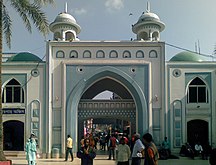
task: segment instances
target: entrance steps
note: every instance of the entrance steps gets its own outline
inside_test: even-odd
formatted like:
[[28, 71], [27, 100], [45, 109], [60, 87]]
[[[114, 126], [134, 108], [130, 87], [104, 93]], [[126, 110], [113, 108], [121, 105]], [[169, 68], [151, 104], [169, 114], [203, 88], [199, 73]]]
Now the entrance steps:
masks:
[[16, 157], [25, 159], [26, 158], [25, 151], [4, 151], [5, 156], [8, 157]]

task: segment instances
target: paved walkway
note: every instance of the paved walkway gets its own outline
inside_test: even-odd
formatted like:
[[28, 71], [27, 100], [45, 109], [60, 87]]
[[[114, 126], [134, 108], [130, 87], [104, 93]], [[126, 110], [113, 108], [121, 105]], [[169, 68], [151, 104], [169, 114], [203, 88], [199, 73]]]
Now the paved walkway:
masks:
[[[179, 157], [179, 159], [173, 159], [163, 160], [159, 160], [159, 165], [209, 165], [209, 161], [207, 160], [201, 160], [201, 159], [196, 157], [195, 160], [193, 160], [189, 158], [183, 157]], [[81, 163], [80, 159], [76, 158], [75, 158], [73, 162], [70, 161], [70, 156], [69, 159], [66, 163], [64, 160], [64, 158], [54, 159], [38, 159], [37, 161], [37, 165], [80, 165]], [[98, 150], [97, 151], [97, 155], [95, 159], [94, 160], [94, 165], [116, 165], [116, 162], [113, 160], [107, 160], [108, 156], [108, 151]], [[11, 160], [12, 160], [13, 165], [27, 165], [27, 160], [26, 162], [25, 157], [20, 158], [16, 157], [6, 157]], [[144, 164], [143, 162], [142, 165]]]
[[[188, 158], [183, 158], [179, 157], [181, 158], [179, 159], [160, 160], [159, 161], [159, 165], [209, 165], [209, 161], [207, 160], [202, 160], [198, 159], [192, 160]], [[80, 159], [76, 158], [75, 158], [73, 162], [67, 161], [69, 162], [65, 162], [64, 159], [60, 158], [61, 159], [38, 159], [37, 161], [37, 165], [80, 165]], [[107, 160], [107, 156], [103, 155], [100, 155], [96, 157], [94, 161], [94, 165], [116, 165], [116, 162], [113, 160]], [[8, 157], [8, 159], [11, 159], [13, 164], [14, 165], [27, 165], [27, 161], [23, 159], [14, 157]]]

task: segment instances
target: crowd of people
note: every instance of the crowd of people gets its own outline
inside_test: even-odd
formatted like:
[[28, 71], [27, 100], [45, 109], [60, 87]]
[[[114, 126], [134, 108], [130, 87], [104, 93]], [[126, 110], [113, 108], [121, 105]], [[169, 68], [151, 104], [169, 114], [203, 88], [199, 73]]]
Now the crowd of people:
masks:
[[[108, 160], [112, 160], [110, 159], [116, 160], [118, 165], [129, 165], [129, 160], [131, 157], [132, 161], [132, 165], [139, 165], [141, 164], [141, 160], [144, 159], [145, 165], [156, 165], [158, 164], [159, 154], [158, 150], [156, 146], [153, 142], [153, 139], [151, 134], [147, 133], [140, 137], [140, 134], [136, 133], [133, 134], [130, 140], [129, 139], [126, 134], [120, 135], [120, 137], [118, 133], [114, 133], [110, 134], [106, 134], [108, 135], [103, 134], [100, 136], [94, 136], [91, 134], [87, 134], [87, 136], [82, 138], [80, 141], [80, 145], [81, 149], [78, 152], [78, 156], [81, 160], [81, 165], [84, 162], [85, 165], [93, 165], [93, 159], [95, 158], [97, 149], [104, 150], [104, 151], [108, 150]], [[90, 155], [85, 148], [89, 148], [88, 150], [90, 150], [93, 154], [94, 152], [94, 156]], [[97, 143], [99, 143], [101, 148], [97, 148]], [[82, 156], [80, 156], [80, 151], [82, 154]]]
[[[165, 137], [159, 149], [156, 146], [153, 141], [153, 137], [150, 133], [146, 133], [141, 137], [139, 133], [134, 133], [130, 138], [125, 134], [111, 133], [113, 134], [103, 134], [95, 136], [88, 134], [80, 140], [80, 145], [79, 149], [77, 153], [77, 157], [81, 159], [81, 165], [93, 165], [93, 160], [96, 156], [96, 151], [99, 150], [105, 151], [108, 150], [108, 160], [112, 159], [117, 161], [117, 165], [129, 165], [129, 159], [131, 159], [131, 165], [140, 165], [143, 158], [144, 160], [144, 165], [158, 165], [158, 159], [167, 159], [171, 157], [170, 143], [167, 137]], [[212, 149], [210, 145], [202, 145], [199, 141], [192, 147], [189, 143], [185, 143], [185, 145], [182, 145], [180, 152], [180, 156], [184, 156], [191, 157], [193, 160], [195, 156], [200, 156], [204, 160], [209, 160], [210, 165], [216, 165], [216, 149]], [[33, 132], [30, 137], [27, 141], [25, 151], [26, 149], [26, 158], [29, 165], [33, 165], [36, 164], [37, 150], [37, 144], [35, 139], [35, 135]], [[66, 150], [65, 161], [67, 161], [70, 153], [71, 161], [74, 160], [72, 151], [73, 147], [73, 140], [69, 134], [66, 141]], [[98, 142], [100, 144], [99, 149], [97, 146]]]
[[[158, 149], [153, 141], [153, 138], [151, 134], [147, 133], [140, 137], [140, 134], [134, 133], [130, 138], [125, 134], [111, 133], [113, 134], [102, 134], [99, 136], [87, 135], [86, 138], [90, 140], [90, 144], [92, 148], [105, 151], [108, 150], [108, 160], [112, 159], [117, 161], [117, 165], [129, 165], [129, 159], [131, 159], [131, 165], [140, 165], [143, 158], [144, 160], [144, 165], [157, 165], [159, 159], [167, 159], [172, 158], [175, 156], [171, 154], [170, 143], [167, 137], [165, 137]], [[215, 162], [216, 156], [212, 151], [216, 151], [216, 149], [212, 150], [209, 145], [202, 146], [198, 141], [192, 148], [189, 143], [185, 143], [182, 147], [180, 152], [180, 156], [186, 156], [190, 157], [194, 159], [195, 156], [201, 156], [201, 158], [205, 160], [209, 159], [209, 162]], [[99, 143], [99, 147], [98, 149], [96, 143]], [[81, 146], [82, 144], [83, 138], [81, 141]], [[215, 163], [210, 165], [216, 165]], [[177, 156], [174, 158], [179, 158]]]

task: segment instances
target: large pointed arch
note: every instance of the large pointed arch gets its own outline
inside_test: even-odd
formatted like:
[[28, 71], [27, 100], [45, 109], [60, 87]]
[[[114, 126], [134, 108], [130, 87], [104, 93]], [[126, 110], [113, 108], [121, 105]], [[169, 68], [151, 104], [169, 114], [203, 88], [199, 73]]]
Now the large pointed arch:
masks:
[[142, 134], [145, 132], [147, 132], [149, 127], [148, 122], [148, 116], [146, 99], [143, 92], [140, 87], [129, 75], [122, 71], [114, 67], [107, 66], [103, 66], [105, 67], [98, 68], [94, 73], [90, 74], [84, 79], [80, 80], [70, 93], [66, 101], [66, 133], [72, 135], [74, 139], [77, 139], [77, 135], [73, 135], [72, 133], [77, 132], [78, 124], [77, 118], [78, 108], [79, 102], [81, 98], [83, 93], [95, 82], [99, 79], [107, 77], [112, 77], [110, 78], [114, 79], [126, 87], [131, 94], [133, 98], [136, 105], [137, 119], [137, 127], [136, 131], [137, 131]]

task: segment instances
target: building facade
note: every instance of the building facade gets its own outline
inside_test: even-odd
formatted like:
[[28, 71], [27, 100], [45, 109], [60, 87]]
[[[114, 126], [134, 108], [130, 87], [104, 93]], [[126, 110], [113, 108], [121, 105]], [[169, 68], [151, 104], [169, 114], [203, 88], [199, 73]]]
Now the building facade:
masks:
[[[171, 143], [171, 149], [178, 151], [185, 142], [193, 142], [194, 138], [202, 142], [209, 142], [210, 145], [215, 146], [215, 127], [216, 121], [214, 84], [216, 63], [205, 61], [198, 54], [187, 52], [182, 52], [176, 55], [169, 61], [165, 62], [165, 42], [160, 41], [160, 32], [164, 31], [165, 25], [156, 14], [147, 9], [132, 27], [132, 31], [136, 34], [137, 39], [128, 41], [80, 41], [77, 37], [81, 29], [74, 17], [66, 12], [60, 13], [50, 25], [50, 29], [53, 33], [53, 40], [47, 41], [46, 62], [31, 53], [4, 54], [2, 77], [2, 81], [4, 141], [4, 149], [22, 151], [26, 141], [32, 131], [37, 137], [39, 148], [44, 157], [51, 157], [52, 150], [57, 148], [63, 157], [65, 153], [65, 140], [69, 133], [74, 140], [73, 152], [79, 147], [79, 142], [84, 131], [85, 120], [92, 119], [99, 123], [119, 120], [122, 126], [130, 126], [129, 135], [135, 132], [143, 133], [149, 132], [153, 135], [156, 145], [160, 144], [166, 135]], [[104, 100], [94, 100], [95, 95], [107, 90], [117, 94], [120, 99]], [[18, 139], [20, 143], [14, 143]]]

